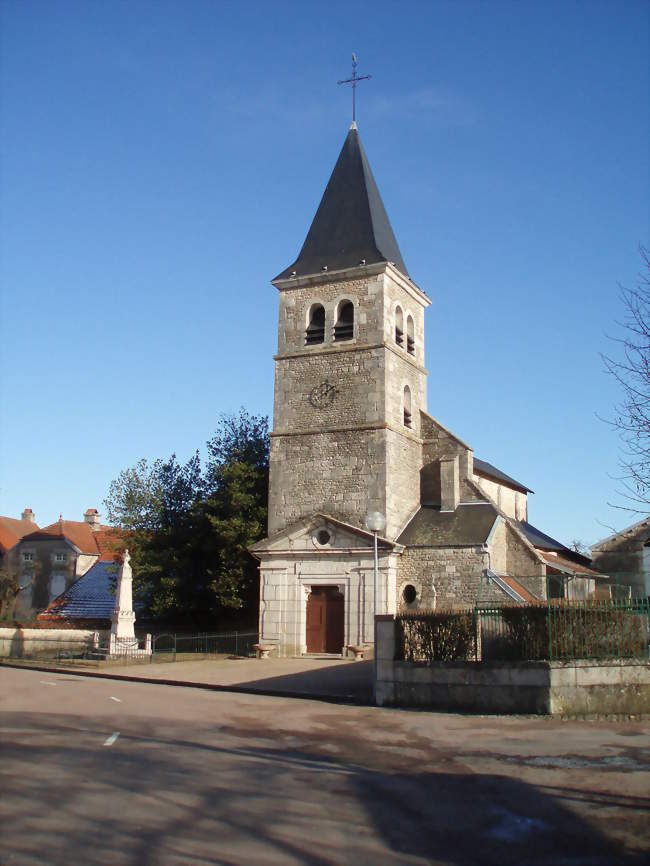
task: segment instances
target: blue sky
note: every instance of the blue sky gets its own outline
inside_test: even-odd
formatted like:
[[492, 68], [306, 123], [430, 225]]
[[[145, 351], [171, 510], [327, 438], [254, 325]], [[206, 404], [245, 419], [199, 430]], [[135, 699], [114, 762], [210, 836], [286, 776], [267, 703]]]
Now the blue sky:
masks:
[[641, 266], [637, 245], [648, 242], [648, 4], [644, 2], [273, 2], [5, 2], [0, 2], [1, 94], [0, 513], [16, 516], [29, 505], [42, 526], [60, 515], [77, 520], [88, 506], [101, 508], [112, 478], [142, 457], [188, 456], [212, 435], [221, 412], [271, 413], [278, 295], [268, 281], [296, 257], [350, 124], [350, 93], [335, 82], [349, 75], [352, 50], [372, 80], [359, 87], [359, 131], [410, 274], [432, 298], [426, 330], [430, 412], [488, 460], [534, 489], [529, 519], [556, 538], [592, 542], [638, 517], [616, 510], [618, 440], [597, 415], [610, 416], [619, 395], [598, 354], [617, 350], [608, 340], [622, 314], [616, 284], [634, 285]]

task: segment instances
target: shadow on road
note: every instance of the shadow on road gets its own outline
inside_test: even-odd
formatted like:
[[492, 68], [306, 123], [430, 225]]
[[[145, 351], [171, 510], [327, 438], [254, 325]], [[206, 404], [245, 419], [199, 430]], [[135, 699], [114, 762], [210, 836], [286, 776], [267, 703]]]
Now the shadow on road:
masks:
[[268, 677], [262, 677], [254, 680], [238, 682], [238, 687], [282, 692], [288, 694], [306, 695], [310, 694], [349, 698], [364, 703], [372, 701], [373, 695], [373, 661], [362, 661], [318, 667], [318, 662], [314, 660], [314, 667], [308, 670]]
[[113, 720], [81, 717], [7, 714], [3, 717], [2, 766], [11, 782], [3, 792], [3, 859], [13, 864], [98, 864], [149, 866], [176, 864], [307, 864], [313, 866], [440, 863], [455, 866], [562, 864], [566, 866], [611, 866], [646, 862], [618, 845], [596, 828], [602, 817], [594, 805], [589, 823], [562, 804], [563, 789], [547, 790], [502, 775], [432, 770], [395, 754], [384, 768], [380, 752], [364, 744], [363, 730], [340, 757], [323, 754], [317, 735], [292, 745], [286, 734], [264, 734], [263, 719], [253, 729], [223, 728], [218, 723], [160, 725], [131, 717], [113, 746], [103, 746]]

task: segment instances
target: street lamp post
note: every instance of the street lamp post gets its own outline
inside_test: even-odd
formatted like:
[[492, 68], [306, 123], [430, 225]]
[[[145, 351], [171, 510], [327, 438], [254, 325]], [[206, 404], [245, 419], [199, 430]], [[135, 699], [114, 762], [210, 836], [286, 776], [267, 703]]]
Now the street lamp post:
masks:
[[371, 512], [367, 515], [366, 524], [367, 528], [373, 532], [374, 540], [374, 584], [373, 605], [375, 628], [374, 626], [375, 660], [376, 658], [376, 618], [379, 612], [378, 607], [378, 541], [377, 543], [378, 534], [384, 530], [386, 523], [385, 516], [379, 512]]

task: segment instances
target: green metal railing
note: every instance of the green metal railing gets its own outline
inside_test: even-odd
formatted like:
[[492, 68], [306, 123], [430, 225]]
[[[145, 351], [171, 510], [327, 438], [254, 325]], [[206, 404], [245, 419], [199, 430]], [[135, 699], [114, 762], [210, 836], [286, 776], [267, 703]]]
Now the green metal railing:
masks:
[[221, 633], [203, 633], [187, 634], [167, 633], [155, 635], [152, 640], [152, 651], [154, 660], [163, 661], [175, 660], [179, 657], [186, 656], [212, 656], [223, 655], [248, 656], [254, 655], [253, 647], [258, 641], [258, 632], [245, 632], [233, 631]]
[[397, 657], [409, 661], [494, 660], [521, 661], [632, 658], [650, 658], [650, 600], [646, 598], [579, 602], [553, 599], [537, 604], [518, 604], [506, 605], [484, 604], [458, 611], [437, 611], [405, 613], [397, 616]]

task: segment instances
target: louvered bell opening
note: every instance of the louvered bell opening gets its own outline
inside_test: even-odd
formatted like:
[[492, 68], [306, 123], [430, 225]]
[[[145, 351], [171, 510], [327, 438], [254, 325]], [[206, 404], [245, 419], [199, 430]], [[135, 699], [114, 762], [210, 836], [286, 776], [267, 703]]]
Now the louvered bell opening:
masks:
[[403, 330], [397, 327], [395, 329], [395, 341], [400, 347], [403, 346]]
[[323, 343], [325, 334], [325, 312], [324, 307], [321, 306], [314, 308], [311, 314], [310, 322], [306, 330], [305, 344], [308, 345]]
[[410, 337], [407, 337], [407, 352], [410, 354], [414, 355], [415, 353], [415, 346], [414, 339]]
[[353, 338], [354, 334], [354, 308], [352, 302], [346, 302], [340, 306], [337, 322], [334, 329], [334, 341], [340, 341], [349, 340]]
[[411, 428], [412, 424], [412, 419], [411, 412], [406, 409], [404, 409], [404, 425], [409, 428]]

